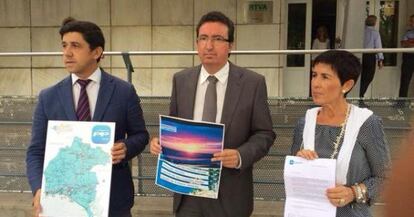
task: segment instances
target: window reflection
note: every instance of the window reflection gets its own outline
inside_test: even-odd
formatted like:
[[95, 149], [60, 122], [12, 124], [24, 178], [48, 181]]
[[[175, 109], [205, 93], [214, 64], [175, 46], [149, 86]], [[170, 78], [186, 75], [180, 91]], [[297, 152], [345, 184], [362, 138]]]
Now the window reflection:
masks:
[[[300, 3], [296, 4], [288, 4], [288, 23], [287, 46], [287, 50], [301, 50], [305, 49], [306, 29], [306, 3]], [[302, 55], [287, 55], [287, 67], [303, 67], [305, 64], [305, 55], [301, 54]]]

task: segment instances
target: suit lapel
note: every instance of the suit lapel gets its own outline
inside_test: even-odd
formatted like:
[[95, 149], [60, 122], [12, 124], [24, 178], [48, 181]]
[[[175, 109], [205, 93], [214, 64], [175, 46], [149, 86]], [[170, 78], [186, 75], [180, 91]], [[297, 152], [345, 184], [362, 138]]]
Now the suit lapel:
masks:
[[239, 101], [242, 87], [241, 81], [242, 75], [242, 73], [236, 69], [234, 65], [230, 63], [229, 75], [228, 80], [223, 107], [221, 122], [221, 123], [225, 124], [226, 128], [230, 126], [233, 116], [235, 110]]
[[110, 77], [107, 73], [102, 70], [101, 69], [102, 72], [101, 81], [99, 89], [98, 96], [95, 108], [94, 115], [92, 119], [92, 121], [101, 121], [103, 117], [104, 112], [106, 109], [111, 99], [115, 86], [115, 84], [112, 77]]
[[184, 102], [183, 112], [182, 117], [185, 118], [189, 119], [193, 119], [194, 111], [194, 107], [196, 94], [198, 81], [201, 69], [201, 65], [199, 65], [199, 66], [195, 68], [195, 70], [188, 74], [188, 81], [186, 78], [186, 81], [183, 96], [187, 99], [183, 99], [182, 102]]
[[77, 120], [73, 99], [72, 82], [70, 74], [69, 76], [62, 81], [58, 86], [58, 91], [59, 99], [62, 105], [63, 105], [63, 109], [69, 121], [70, 120]]

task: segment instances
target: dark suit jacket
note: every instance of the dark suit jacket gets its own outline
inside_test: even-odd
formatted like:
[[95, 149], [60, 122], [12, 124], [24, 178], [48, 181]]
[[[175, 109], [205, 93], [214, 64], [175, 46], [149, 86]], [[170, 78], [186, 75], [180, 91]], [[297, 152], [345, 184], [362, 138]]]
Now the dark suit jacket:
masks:
[[[221, 121], [225, 126], [224, 148], [237, 149], [240, 153], [242, 161], [242, 167], [239, 169], [233, 169], [223, 168], [220, 181], [219, 199], [227, 215], [231, 217], [239, 217], [250, 216], [253, 209], [253, 177], [252, 172], [253, 164], [267, 154], [275, 138], [275, 134], [272, 130], [272, 122], [267, 102], [267, 93], [265, 79], [263, 76], [230, 63], [228, 82], [224, 102]], [[189, 119], [193, 119], [193, 114], [197, 84], [201, 68], [201, 65], [196, 67], [184, 70], [175, 74], [173, 80], [173, 87], [170, 108], [170, 115]], [[180, 194], [174, 194], [174, 211], [178, 211], [182, 197]]]
[[[132, 85], [101, 70], [102, 74], [98, 97], [92, 121], [116, 122], [115, 141], [123, 141], [127, 147], [127, 157], [121, 162], [113, 166], [112, 176], [110, 206], [110, 212], [129, 209], [133, 206], [134, 194], [133, 184], [130, 170], [128, 166], [128, 161], [140, 153], [145, 147], [148, 142], [148, 133], [145, 127], [142, 110], [139, 103], [139, 99], [133, 86]], [[31, 143], [27, 151], [26, 163], [27, 165], [27, 176], [33, 193], [41, 187], [47, 128], [48, 120], [77, 120], [74, 106], [73, 97], [71, 76], [69, 76], [57, 84], [41, 91], [38, 98], [38, 103], [35, 110], [33, 118], [32, 135]]]

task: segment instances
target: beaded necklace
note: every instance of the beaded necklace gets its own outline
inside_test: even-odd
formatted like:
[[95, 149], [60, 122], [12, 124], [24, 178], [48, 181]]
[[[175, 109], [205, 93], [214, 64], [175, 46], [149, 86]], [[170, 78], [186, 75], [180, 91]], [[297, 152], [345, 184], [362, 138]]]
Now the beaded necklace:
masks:
[[348, 104], [347, 109], [346, 116], [344, 121], [341, 125], [341, 130], [339, 134], [336, 139], [336, 140], [333, 144], [334, 150], [330, 158], [333, 159], [337, 155], [339, 151], [338, 150], [340, 141], [341, 141], [344, 136], [345, 130], [349, 116], [350, 112], [350, 108], [351, 108], [350, 104]]
[[[347, 105], [347, 110], [345, 119], [343, 123], [341, 125], [341, 130], [339, 134], [336, 139], [336, 140], [333, 145], [334, 149], [333, 153], [332, 153], [330, 158], [333, 159], [334, 159], [335, 155], [337, 155], [339, 151], [338, 150], [340, 141], [341, 141], [344, 135], [346, 126], [349, 116], [351, 108], [350, 104]], [[304, 142], [303, 139], [300, 147], [301, 151], [304, 147]]]

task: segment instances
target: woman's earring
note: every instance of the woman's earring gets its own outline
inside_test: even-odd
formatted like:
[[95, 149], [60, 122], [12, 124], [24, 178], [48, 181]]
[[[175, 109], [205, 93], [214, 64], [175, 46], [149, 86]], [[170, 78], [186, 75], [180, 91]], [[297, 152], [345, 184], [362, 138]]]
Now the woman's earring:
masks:
[[342, 92], [344, 95], [347, 91], [346, 90], [342, 90]]

